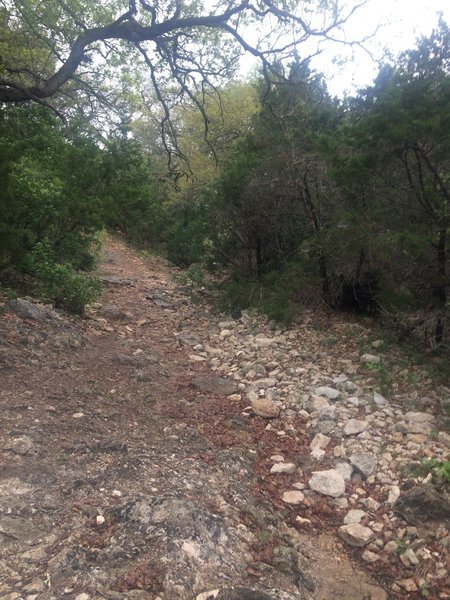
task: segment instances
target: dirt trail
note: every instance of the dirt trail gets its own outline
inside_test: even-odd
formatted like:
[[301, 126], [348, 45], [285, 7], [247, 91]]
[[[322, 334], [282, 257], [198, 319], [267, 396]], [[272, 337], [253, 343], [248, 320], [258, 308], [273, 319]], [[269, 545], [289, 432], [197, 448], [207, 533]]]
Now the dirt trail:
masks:
[[91, 309], [84, 320], [56, 319], [54, 311], [39, 319], [24, 318], [7, 311], [2, 314], [1, 431], [2, 463], [0, 467], [0, 598], [10, 600], [130, 598], [171, 600], [216, 598], [383, 599], [388, 596], [352, 563], [324, 524], [316, 523], [302, 533], [293, 527], [293, 508], [279, 507], [261, 483], [260, 460], [273, 450], [262, 441], [266, 423], [262, 418], [244, 419], [240, 416], [246, 402], [227, 399], [226, 382], [217, 380], [206, 365], [188, 358], [191, 351], [181, 343], [184, 338], [201, 339], [202, 332], [213, 326], [206, 307], [195, 306], [170, 277], [169, 270], [158, 260], [145, 262], [116, 240], [107, 241], [99, 271], [106, 284], [101, 304]]

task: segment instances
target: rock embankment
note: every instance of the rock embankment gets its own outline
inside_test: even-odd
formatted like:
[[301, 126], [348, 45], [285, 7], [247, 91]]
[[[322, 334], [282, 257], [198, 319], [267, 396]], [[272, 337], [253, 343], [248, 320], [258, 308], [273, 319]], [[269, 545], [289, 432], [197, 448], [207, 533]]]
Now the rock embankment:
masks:
[[[231, 402], [241, 399], [247, 405], [241, 413], [247, 420], [256, 415], [266, 420], [266, 435], [308, 441], [308, 454], [272, 456], [272, 463], [267, 463], [267, 475], [287, 474], [292, 489], [282, 490], [281, 501], [293, 507], [299, 524], [311, 523], [306, 515], [324, 496], [335, 511], [335, 533], [347, 547], [355, 548], [359, 557], [381, 575], [399, 572], [391, 588], [395, 592], [420, 592], [426, 597], [430, 589], [441, 590], [437, 597], [448, 598], [450, 503], [449, 489], [442, 485], [438, 490], [432, 484], [432, 465], [448, 461], [450, 444], [449, 425], [450, 390], [443, 386], [434, 389], [426, 369], [400, 367], [395, 363], [406, 358], [392, 352], [374, 354], [385, 342], [371, 339], [370, 331], [356, 323], [335, 323], [328, 331], [315, 322], [315, 315], [305, 311], [302, 323], [288, 331], [277, 330], [275, 324], [252, 312], [245, 312], [240, 319], [219, 321], [205, 336], [206, 326], [189, 330], [198, 334], [189, 357], [192, 362], [205, 361], [213, 371], [235, 382], [237, 390], [227, 398]], [[184, 332], [175, 336], [184, 345], [187, 336]], [[383, 395], [380, 388], [385, 387], [389, 376], [389, 391]], [[369, 346], [371, 352], [357, 350], [358, 346]], [[303, 423], [298, 429], [298, 417]]]

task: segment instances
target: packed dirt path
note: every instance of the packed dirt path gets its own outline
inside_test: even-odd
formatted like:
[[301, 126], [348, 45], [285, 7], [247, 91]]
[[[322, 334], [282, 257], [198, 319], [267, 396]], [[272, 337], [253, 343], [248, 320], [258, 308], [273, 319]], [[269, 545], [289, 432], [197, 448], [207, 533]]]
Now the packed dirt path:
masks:
[[[107, 239], [99, 272], [106, 286], [101, 302], [90, 308], [84, 319], [71, 318], [41, 307], [36, 314], [27, 313], [27, 305], [2, 313], [1, 429], [0, 502], [0, 598], [7, 600], [94, 600], [98, 599], [167, 600], [229, 600], [314, 599], [381, 600], [391, 597], [380, 581], [373, 581], [336, 538], [324, 507], [324, 520], [297, 527], [295, 506], [281, 504], [263, 482], [260, 465], [273, 452], [289, 451], [289, 439], [266, 442], [267, 418], [241, 415], [248, 402], [237, 393], [236, 382], [219, 379], [192, 349], [213, 321], [207, 306], [193, 304], [185, 290], [176, 284], [163, 260], [144, 260], [117, 240]], [[276, 481], [282, 485], [290, 476], [281, 474]], [[295, 453], [302, 448], [297, 438]]]

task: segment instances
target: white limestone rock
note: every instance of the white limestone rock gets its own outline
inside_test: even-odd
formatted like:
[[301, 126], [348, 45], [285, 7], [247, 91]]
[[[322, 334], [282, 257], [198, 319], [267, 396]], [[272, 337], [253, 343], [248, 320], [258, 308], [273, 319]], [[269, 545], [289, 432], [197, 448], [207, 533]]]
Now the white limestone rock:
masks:
[[344, 435], [348, 436], [355, 435], [359, 434], [367, 430], [370, 424], [366, 421], [355, 419], [350, 419], [345, 425], [343, 429]]
[[302, 503], [304, 499], [304, 495], [301, 491], [295, 490], [291, 490], [283, 493], [282, 500], [286, 503], [292, 505], [298, 505]]
[[231, 319], [229, 320], [222, 321], [218, 323], [218, 326], [221, 330], [226, 329], [231, 329], [235, 327], [236, 325], [236, 321]]
[[393, 505], [397, 500], [400, 496], [401, 492], [399, 486], [395, 485], [390, 488], [387, 501], [388, 504]]
[[310, 449], [313, 451], [318, 449], [323, 450], [327, 447], [331, 440], [331, 438], [327, 436], [320, 433], [317, 433], [313, 439], [310, 444]]
[[388, 403], [388, 402], [380, 393], [376, 392], [374, 392], [373, 396], [373, 400], [377, 407], [381, 408], [382, 407], [386, 406]]
[[334, 469], [343, 477], [344, 481], [349, 482], [351, 479], [354, 470], [353, 466], [345, 462], [339, 462], [341, 463], [337, 463]]
[[255, 345], [261, 348], [266, 348], [274, 344], [274, 340], [265, 336], [264, 334], [258, 334], [254, 339], [254, 341]]
[[274, 402], [269, 399], [261, 398], [256, 398], [252, 400], [251, 404], [253, 412], [257, 415], [266, 418], [277, 418], [280, 413], [280, 408]]
[[379, 555], [369, 550], [365, 550], [362, 554], [362, 559], [366, 562], [370, 564], [375, 562], [379, 560]]
[[340, 395], [339, 391], [333, 388], [325, 386], [320, 386], [315, 389], [315, 394], [318, 396], [322, 396], [328, 399], [329, 400], [333, 400], [337, 399]]
[[381, 358], [377, 355], [367, 353], [360, 356], [360, 362], [365, 364], [369, 363], [370, 364], [378, 364], [381, 362]]
[[270, 471], [271, 474], [293, 474], [296, 470], [296, 465], [293, 463], [276, 462], [271, 468]]
[[309, 481], [309, 486], [312, 490], [327, 496], [337, 498], [341, 496], [345, 493], [345, 482], [341, 474], [331, 468], [330, 470], [313, 472], [312, 476]]
[[450, 448], [450, 434], [447, 433], [443, 431], [440, 431], [437, 436], [437, 438], [440, 443], [448, 448]]
[[320, 410], [319, 419], [322, 420], [332, 420], [332, 421], [336, 420], [337, 415], [336, 414], [336, 406], [332, 405], [332, 406], [328, 405], [323, 407]]
[[308, 404], [308, 408], [311, 412], [315, 412], [320, 411], [326, 407], [330, 406], [328, 402], [324, 397], [312, 395], [311, 399], [310, 399]]
[[358, 509], [351, 509], [344, 518], [344, 524], [349, 525], [347, 524], [357, 523], [359, 524], [361, 520], [365, 517], [367, 513], [365, 511]]
[[366, 479], [375, 473], [377, 465], [377, 458], [372, 454], [365, 452], [361, 452], [355, 454], [350, 457], [350, 462], [361, 474]]
[[342, 526], [339, 528], [338, 533], [339, 537], [345, 542], [351, 546], [360, 547], [367, 545], [373, 538], [373, 531], [369, 528], [364, 526], [357, 523], [351, 523]]

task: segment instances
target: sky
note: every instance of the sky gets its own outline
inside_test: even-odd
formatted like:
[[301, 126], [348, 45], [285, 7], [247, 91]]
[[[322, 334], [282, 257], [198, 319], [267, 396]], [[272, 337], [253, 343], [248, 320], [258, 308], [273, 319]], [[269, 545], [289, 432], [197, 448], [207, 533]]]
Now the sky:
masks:
[[[345, 26], [343, 34], [348, 41], [358, 41], [373, 34], [372, 38], [363, 43], [368, 52], [356, 46], [349, 46], [328, 42], [321, 45], [321, 55], [312, 59], [311, 66], [325, 75], [330, 94], [341, 98], [347, 94], [352, 94], [372, 83], [378, 71], [378, 61], [383, 57], [385, 48], [395, 57], [400, 51], [416, 47], [416, 39], [422, 35], [428, 36], [438, 21], [438, 13], [442, 11], [445, 21], [450, 24], [450, 0], [368, 0], [364, 6], [358, 9]], [[243, 71], [249, 71], [256, 61], [249, 57], [243, 60]], [[313, 46], [300, 49], [301, 54], [313, 54]], [[348, 7], [353, 7], [358, 0], [347, 0]]]
[[[403, 50], [414, 48], [416, 39], [422, 35], [428, 36], [438, 21], [438, 12], [442, 12], [446, 22], [450, 24], [450, 0], [372, 0], [365, 6], [360, 8], [344, 29], [348, 40], [356, 40], [374, 32], [379, 24], [379, 29], [372, 39], [366, 42], [365, 46], [377, 60], [383, 56], [383, 49], [387, 48], [394, 56]], [[365, 50], [354, 48], [347, 48], [333, 44], [327, 44], [323, 49], [321, 56], [314, 59], [313, 67], [326, 75], [328, 88], [331, 94], [342, 97], [346, 91], [350, 93], [371, 84], [378, 71], [378, 66]], [[341, 58], [347, 60], [341, 66], [335, 62]]]

